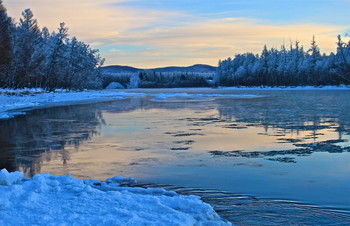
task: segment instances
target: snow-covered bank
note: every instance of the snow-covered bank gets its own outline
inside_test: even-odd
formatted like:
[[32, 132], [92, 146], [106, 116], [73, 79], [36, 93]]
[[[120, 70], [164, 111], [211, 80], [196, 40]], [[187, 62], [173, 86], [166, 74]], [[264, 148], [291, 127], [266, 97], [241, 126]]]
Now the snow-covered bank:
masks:
[[219, 87], [219, 89], [232, 90], [350, 90], [350, 86], [342, 85], [340, 86], [315, 86], [280, 86], [272, 87], [268, 86], [252, 87], [243, 87], [245, 86], [237, 87]]
[[0, 119], [10, 118], [21, 113], [14, 110], [25, 108], [43, 106], [48, 106], [61, 105], [82, 102], [89, 101], [108, 100], [119, 99], [124, 98], [128, 96], [135, 96], [135, 94], [120, 92], [98, 91], [69, 92], [64, 91], [52, 92], [48, 93], [40, 89], [24, 89], [20, 90], [0, 89]]
[[[120, 187], [120, 184], [124, 182], [123, 178], [118, 177], [107, 179], [105, 183], [94, 180], [81, 180], [73, 178], [69, 176], [58, 176], [47, 174], [41, 174], [35, 175], [32, 179], [22, 178], [23, 173], [19, 172], [9, 173], [4, 168], [0, 173], [0, 225], [118, 225], [231, 225], [230, 223], [222, 221], [210, 205], [204, 203], [196, 196], [184, 196], [161, 189], [146, 189], [140, 188]], [[132, 180], [128, 177], [127, 181]]]
[[142, 93], [140, 92], [147, 93], [183, 93], [189, 90], [194, 90], [198, 92], [201, 91], [212, 91], [212, 92], [216, 90], [243, 90], [241, 91], [248, 90], [302, 90], [350, 90], [350, 86], [342, 85], [338, 86], [277, 86], [273, 87], [269, 86], [247, 86], [231, 87], [227, 86], [211, 87], [188, 88], [145, 88], [127, 89], [123, 90], [127, 92]]

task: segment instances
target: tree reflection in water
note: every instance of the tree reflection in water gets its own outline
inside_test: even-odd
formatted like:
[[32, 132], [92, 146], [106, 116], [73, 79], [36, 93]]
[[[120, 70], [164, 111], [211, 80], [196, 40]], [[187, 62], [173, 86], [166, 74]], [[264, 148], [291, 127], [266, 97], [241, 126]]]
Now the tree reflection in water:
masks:
[[[14, 119], [4, 120], [0, 121], [0, 141], [1, 147], [0, 164], [0, 168], [6, 168], [11, 171], [18, 170], [22, 170], [26, 175], [31, 176], [40, 171], [42, 161], [50, 161], [56, 155], [60, 155], [62, 159], [63, 164], [66, 164], [70, 157], [70, 152], [76, 148], [84, 141], [91, 139], [92, 136], [99, 133], [100, 126], [105, 124], [100, 110], [92, 110], [88, 105], [78, 105], [76, 106], [67, 106], [33, 110], [27, 115], [18, 116]], [[68, 146], [71, 148], [66, 148]]]

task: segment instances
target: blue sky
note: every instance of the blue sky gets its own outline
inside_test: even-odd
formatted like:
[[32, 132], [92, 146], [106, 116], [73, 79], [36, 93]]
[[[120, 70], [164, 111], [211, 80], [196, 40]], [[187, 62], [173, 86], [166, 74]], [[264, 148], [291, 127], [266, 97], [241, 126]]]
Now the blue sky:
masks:
[[290, 41], [298, 40], [307, 49], [313, 35], [317, 36], [316, 40], [323, 52], [335, 51], [336, 34], [343, 34], [350, 29], [350, 0], [223, 0], [219, 1], [197, 0], [188, 1], [178, 0], [83, 0], [3, 0], [9, 14], [18, 21], [21, 11], [27, 8], [31, 8], [41, 27], [46, 26], [52, 31], [57, 29], [59, 22], [65, 22], [70, 29], [70, 34], [100, 50], [102, 56], [106, 58], [106, 65], [116, 64], [147, 68], [174, 65], [183, 66], [201, 63], [216, 65], [219, 59], [224, 59], [238, 53], [248, 52], [260, 53], [264, 44], [273, 47], [278, 48], [284, 43], [289, 45]]
[[224, 0], [215, 2], [206, 0], [194, 0], [190, 1], [180, 0], [174, 0], [160, 1], [162, 0], [150, 1], [138, 0], [134, 1], [115, 4], [116, 5], [123, 5], [133, 7], [139, 7], [151, 9], [166, 10], [172, 10], [179, 11], [204, 17], [216, 18], [229, 17], [239, 17], [256, 18], [268, 20], [278, 21], [282, 23], [287, 23], [304, 22], [308, 20], [314, 20], [323, 23], [336, 23], [349, 24], [349, 19], [346, 23], [346, 18], [344, 18], [349, 11], [349, 0]]

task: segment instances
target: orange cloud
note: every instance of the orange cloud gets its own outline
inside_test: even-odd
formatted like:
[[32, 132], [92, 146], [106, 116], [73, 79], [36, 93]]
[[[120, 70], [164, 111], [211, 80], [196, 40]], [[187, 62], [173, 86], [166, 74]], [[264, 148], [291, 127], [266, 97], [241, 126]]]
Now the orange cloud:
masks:
[[[18, 19], [22, 10], [26, 8], [32, 9], [41, 26], [47, 26], [51, 31], [57, 29], [59, 22], [65, 22], [70, 29], [70, 34], [85, 42], [89, 43], [96, 48], [103, 47], [102, 55], [106, 58], [106, 64], [121, 64], [142, 67], [149, 67], [171, 65], [186, 65], [198, 63], [204, 63], [216, 65], [219, 59], [224, 59], [237, 53], [249, 52], [260, 53], [264, 44], [278, 49], [283, 43], [289, 45], [290, 40], [298, 40], [307, 49], [313, 35], [317, 36], [316, 40], [322, 51], [328, 53], [335, 50], [336, 35], [346, 29], [345, 27], [320, 24], [299, 24], [279, 25], [269, 21], [262, 21], [245, 18], [231, 18], [213, 19], [185, 14], [181, 12], [155, 10], [128, 6], [117, 4], [132, 0], [32, 0], [4, 0], [4, 4], [8, 9], [9, 14]], [[135, 46], [139, 48], [128, 51], [126, 46]], [[124, 46], [123, 50], [119, 50], [118, 46]]]

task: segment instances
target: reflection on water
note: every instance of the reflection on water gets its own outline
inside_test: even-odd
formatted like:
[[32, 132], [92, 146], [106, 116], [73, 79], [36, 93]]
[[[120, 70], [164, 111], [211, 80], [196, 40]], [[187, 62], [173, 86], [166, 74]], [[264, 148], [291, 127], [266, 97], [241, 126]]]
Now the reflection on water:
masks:
[[[27, 176], [47, 172], [60, 175], [70, 173], [76, 177], [102, 179], [116, 175], [133, 176], [141, 181], [213, 189], [274, 199], [292, 200], [334, 209], [349, 210], [350, 172], [349, 162], [350, 154], [349, 140], [350, 136], [350, 91], [273, 91], [259, 90], [255, 91], [209, 90], [184, 90], [166, 91], [179, 93], [175, 95], [167, 94], [160, 97], [146, 96], [113, 101], [33, 110], [28, 114], [12, 119], [0, 121], [0, 168], [6, 168], [10, 170], [23, 170]], [[152, 92], [165, 92], [165, 90], [152, 90]]]
[[[299, 156], [305, 156], [310, 155], [315, 152], [322, 152], [335, 153], [350, 152], [350, 146], [343, 147], [332, 143], [343, 143], [349, 140], [339, 139], [337, 140], [329, 140], [321, 142], [317, 142], [309, 144], [293, 144], [298, 147], [302, 147], [304, 148], [299, 148], [287, 150], [269, 151], [252, 151], [254, 152], [235, 150], [237, 151], [208, 151], [214, 156], [236, 157], [240, 157], [255, 158], [262, 157], [290, 155]], [[267, 160], [284, 162], [289, 163], [296, 163], [295, 158], [289, 157], [279, 157], [275, 158], [267, 158]]]
[[4, 120], [0, 121], [0, 139], [1, 149], [0, 168], [6, 168], [11, 171], [18, 170], [22, 170], [26, 175], [31, 176], [41, 172], [41, 166], [43, 162], [52, 160], [55, 156], [59, 155], [63, 164], [67, 164], [70, 159], [70, 154], [79, 147], [82, 141], [89, 140], [92, 136], [97, 135], [99, 130], [104, 123], [100, 110], [99, 111], [89, 109], [92, 106], [80, 105], [78, 106], [68, 106], [55, 108], [36, 110], [31, 111], [29, 115], [23, 116], [19, 116], [15, 119]]

